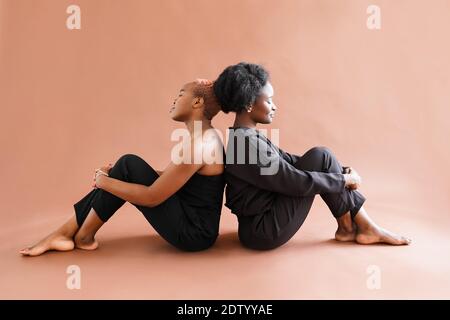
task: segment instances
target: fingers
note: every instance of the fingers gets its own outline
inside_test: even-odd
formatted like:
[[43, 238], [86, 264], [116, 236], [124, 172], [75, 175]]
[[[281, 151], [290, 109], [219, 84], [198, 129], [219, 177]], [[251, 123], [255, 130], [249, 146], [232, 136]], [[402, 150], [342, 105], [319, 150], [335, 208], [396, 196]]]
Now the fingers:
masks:
[[362, 180], [358, 173], [351, 167], [343, 167], [344, 174], [349, 174], [351, 178], [352, 183], [349, 183], [346, 187], [350, 190], [354, 190], [358, 189], [362, 181]]
[[92, 187], [97, 190], [96, 181], [98, 174], [103, 174], [98, 172], [105, 172], [109, 174], [109, 171], [112, 169], [113, 165], [114, 164], [110, 163], [106, 166], [102, 166], [104, 167], [97, 168], [94, 170], [93, 181], [92, 185], [90, 186]]
[[108, 173], [110, 169], [111, 169], [113, 165], [110, 163], [106, 166], [104, 166], [97, 170], [105, 171], [104, 172]]
[[361, 177], [356, 170], [355, 170], [351, 167], [343, 167], [344, 169], [344, 173], [349, 174], [351, 174], [353, 179], [355, 180], [355, 184], [360, 184], [362, 182], [362, 178]]
[[352, 169], [351, 167], [344, 166], [343, 169], [343, 173], [347, 173], [347, 174], [351, 173]]

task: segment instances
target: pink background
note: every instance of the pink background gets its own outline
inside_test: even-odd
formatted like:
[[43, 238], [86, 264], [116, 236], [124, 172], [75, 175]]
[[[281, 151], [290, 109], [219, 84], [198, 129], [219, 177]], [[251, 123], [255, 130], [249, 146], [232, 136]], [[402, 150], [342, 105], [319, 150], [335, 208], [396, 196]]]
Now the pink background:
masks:
[[[0, 298], [62, 298], [207, 299], [396, 298], [450, 298], [449, 173], [449, 140], [450, 6], [449, 1], [279, 0], [193, 0], [124, 1], [0, 0], [0, 125], [1, 149]], [[270, 70], [278, 111], [273, 123], [262, 128], [280, 128], [280, 147], [300, 155], [313, 146], [324, 145], [333, 150], [343, 164], [353, 166], [364, 179], [360, 190], [367, 196], [366, 209], [379, 224], [413, 238], [413, 244], [408, 247], [368, 246], [337, 243], [332, 240], [336, 226], [326, 206], [318, 195], [304, 226], [288, 244], [271, 252], [254, 252], [241, 247], [237, 238], [237, 221], [224, 206], [219, 239], [215, 247], [207, 251], [189, 254], [180, 252], [166, 244], [132, 205], [126, 204], [97, 235], [101, 247], [95, 252], [50, 253], [37, 258], [22, 258], [17, 250], [38, 240], [73, 215], [73, 204], [89, 191], [93, 170], [128, 153], [138, 154], [156, 169], [163, 169], [169, 160], [172, 130], [184, 126], [169, 119], [168, 108], [183, 83], [198, 77], [214, 79], [227, 66], [240, 61], [260, 63]], [[79, 264], [82, 274], [82, 289], [73, 291], [66, 288], [66, 267]], [[81, 6], [81, 30], [68, 30], [66, 9], [71, 3]], [[381, 30], [368, 30], [366, 9], [371, 3], [381, 7]], [[366, 287], [367, 269], [371, 265], [380, 266], [382, 289], [372, 291]], [[234, 116], [220, 113], [212, 123], [223, 132], [233, 122]]]

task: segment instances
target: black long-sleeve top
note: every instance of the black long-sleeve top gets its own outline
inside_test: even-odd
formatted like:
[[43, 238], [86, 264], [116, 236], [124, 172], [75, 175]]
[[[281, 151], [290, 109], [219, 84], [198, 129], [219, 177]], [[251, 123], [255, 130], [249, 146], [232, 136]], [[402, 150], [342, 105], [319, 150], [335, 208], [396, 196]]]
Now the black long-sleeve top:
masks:
[[298, 161], [299, 156], [285, 152], [274, 144], [256, 129], [243, 127], [230, 127], [226, 156], [225, 177], [227, 183], [226, 190], [226, 205], [235, 215], [251, 216], [269, 211], [275, 198], [279, 194], [295, 197], [308, 196], [324, 193], [335, 193], [342, 192], [345, 187], [344, 175], [340, 173], [331, 173], [299, 170], [293, 166]]

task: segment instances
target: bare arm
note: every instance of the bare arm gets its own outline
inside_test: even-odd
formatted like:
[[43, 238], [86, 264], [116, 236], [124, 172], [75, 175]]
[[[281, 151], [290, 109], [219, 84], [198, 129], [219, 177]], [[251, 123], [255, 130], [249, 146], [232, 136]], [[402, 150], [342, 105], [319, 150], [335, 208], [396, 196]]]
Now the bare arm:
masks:
[[193, 158], [195, 152], [201, 152], [202, 148], [195, 148], [192, 142], [192, 152], [184, 160], [181, 164], [177, 164], [170, 162], [163, 172], [150, 186], [122, 181], [117, 179], [102, 175], [97, 182], [98, 187], [124, 200], [134, 204], [150, 207], [156, 206], [163, 202], [171, 196], [183, 186], [189, 179], [192, 175], [203, 167], [205, 163], [196, 163], [190, 159], [192, 153]]
[[137, 205], [145, 205], [146, 201], [144, 194], [147, 192], [148, 186], [140, 184], [126, 182], [121, 180], [105, 176], [102, 176], [98, 178], [97, 184], [98, 188], [102, 189], [124, 200]]
[[150, 207], [154, 207], [163, 202], [183, 186], [191, 176], [203, 166], [202, 164], [177, 164], [170, 163], [162, 175], [150, 186], [122, 181], [117, 179], [102, 175], [97, 183], [98, 187], [124, 200], [134, 204]]

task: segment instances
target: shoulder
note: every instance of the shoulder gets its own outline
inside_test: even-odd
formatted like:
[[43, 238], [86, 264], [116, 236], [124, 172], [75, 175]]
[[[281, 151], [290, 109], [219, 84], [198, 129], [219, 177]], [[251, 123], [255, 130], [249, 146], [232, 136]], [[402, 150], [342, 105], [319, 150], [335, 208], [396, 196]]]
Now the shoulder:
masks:
[[205, 150], [209, 151], [216, 150], [222, 150], [223, 148], [223, 142], [221, 138], [217, 132], [213, 129], [208, 129], [203, 133], [201, 141], [198, 141], [198, 143], [201, 143], [202, 149]]
[[233, 143], [237, 140], [238, 141], [246, 141], [246, 140], [254, 143], [261, 139], [260, 135], [258, 131], [252, 128], [229, 128], [228, 138], [228, 142], [232, 141]]
[[220, 136], [213, 130], [203, 132], [202, 135], [191, 139], [190, 158], [196, 163], [209, 163], [212, 161], [216, 163], [223, 163], [224, 155], [224, 149], [222, 140]]

